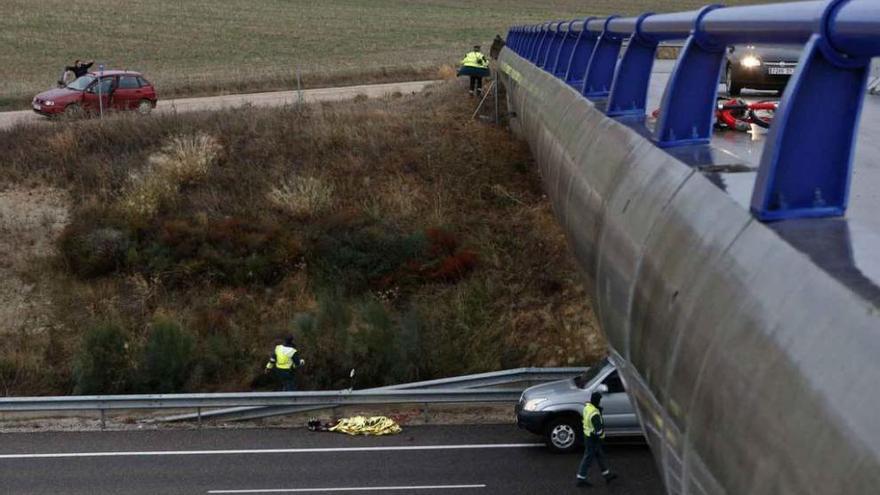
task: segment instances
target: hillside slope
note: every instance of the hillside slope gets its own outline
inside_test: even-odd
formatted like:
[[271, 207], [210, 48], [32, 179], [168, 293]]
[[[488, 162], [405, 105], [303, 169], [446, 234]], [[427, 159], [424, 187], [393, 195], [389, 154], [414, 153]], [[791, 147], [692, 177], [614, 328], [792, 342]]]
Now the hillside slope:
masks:
[[[38, 325], [2, 324], [5, 344], [0, 352], [0, 383], [7, 394], [90, 392], [244, 390], [265, 386], [261, 370], [275, 341], [292, 331], [308, 363], [299, 384], [310, 389], [346, 386], [349, 368], [359, 369], [359, 387], [520, 366], [580, 365], [595, 358], [604, 347], [565, 241], [549, 210], [527, 148], [504, 129], [469, 120], [474, 103], [454, 81], [418, 95], [274, 109], [252, 109], [143, 118], [120, 116], [98, 121], [18, 128], [0, 134], [0, 188], [8, 194], [47, 191], [70, 202], [60, 228], [40, 230], [43, 237], [57, 235], [54, 254], [36, 250], [30, 255], [26, 243], [1, 245], [32, 260], [19, 266], [20, 277], [38, 282], [48, 300]], [[26, 201], [9, 208], [32, 208]]]

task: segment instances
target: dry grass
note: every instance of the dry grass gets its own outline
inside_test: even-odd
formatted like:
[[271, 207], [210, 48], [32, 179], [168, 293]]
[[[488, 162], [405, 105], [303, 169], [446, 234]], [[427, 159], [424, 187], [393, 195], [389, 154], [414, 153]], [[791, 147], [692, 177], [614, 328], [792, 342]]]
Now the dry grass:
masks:
[[306, 176], [293, 176], [288, 178], [279, 186], [272, 187], [268, 194], [269, 201], [279, 208], [297, 218], [309, 218], [325, 212], [332, 207], [334, 199], [334, 189], [331, 184], [327, 184], [319, 178]]
[[205, 177], [209, 173], [209, 168], [217, 159], [221, 149], [216, 139], [203, 133], [193, 135], [172, 137], [159, 151], [149, 157], [147, 166], [138, 173], [132, 175], [132, 185], [123, 192], [119, 201], [119, 207], [125, 216], [142, 221], [153, 217], [162, 204], [173, 200], [181, 188]]
[[[22, 107], [37, 92], [53, 85], [62, 67], [78, 58], [99, 60], [108, 67], [142, 70], [159, 85], [161, 96], [203, 94], [295, 88], [297, 70], [308, 88], [328, 84], [340, 79], [351, 83], [432, 76], [439, 65], [456, 63], [473, 42], [488, 43], [496, 33], [504, 33], [511, 24], [616, 13], [633, 14], [648, 11], [663, 12], [696, 8], [706, 3], [701, 0], [511, 0], [330, 0], [319, 2], [300, 0], [158, 0], [139, 2], [84, 0], [4, 0], [0, 26], [0, 65], [6, 69], [0, 83], [0, 108]], [[762, 0], [735, 0], [728, 5], [758, 3]]]

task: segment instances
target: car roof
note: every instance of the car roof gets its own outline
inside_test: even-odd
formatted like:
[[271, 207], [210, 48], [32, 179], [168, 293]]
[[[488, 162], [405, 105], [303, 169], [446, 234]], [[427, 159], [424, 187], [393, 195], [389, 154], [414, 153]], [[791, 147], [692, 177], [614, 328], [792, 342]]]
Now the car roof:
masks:
[[102, 71], [92, 71], [88, 73], [91, 75], [96, 76], [100, 75], [104, 76], [125, 75], [142, 76], [142, 74], [138, 72], [125, 70], [106, 70]]

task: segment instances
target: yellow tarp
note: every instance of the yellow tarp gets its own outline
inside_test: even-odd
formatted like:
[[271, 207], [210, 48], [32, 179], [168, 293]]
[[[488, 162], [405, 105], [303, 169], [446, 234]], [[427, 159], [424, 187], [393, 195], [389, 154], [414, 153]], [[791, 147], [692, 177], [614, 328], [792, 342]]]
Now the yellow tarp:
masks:
[[344, 433], [352, 435], [382, 435], [395, 434], [401, 432], [401, 427], [393, 420], [387, 417], [381, 416], [368, 417], [360, 416], [341, 419], [338, 423], [329, 429], [329, 431]]

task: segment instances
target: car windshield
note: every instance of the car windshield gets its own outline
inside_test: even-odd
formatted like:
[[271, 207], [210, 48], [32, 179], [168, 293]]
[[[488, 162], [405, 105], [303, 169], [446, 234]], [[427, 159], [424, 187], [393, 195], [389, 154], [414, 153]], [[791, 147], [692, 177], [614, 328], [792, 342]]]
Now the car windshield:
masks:
[[584, 373], [574, 378], [575, 385], [579, 388], [583, 389], [605, 368], [608, 362], [606, 358], [589, 367]]
[[66, 86], [69, 89], [80, 91], [84, 91], [91, 84], [96, 80], [95, 76], [90, 75], [86, 75], [78, 78]]

